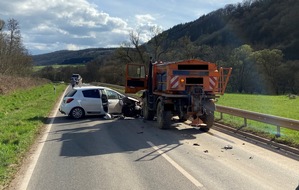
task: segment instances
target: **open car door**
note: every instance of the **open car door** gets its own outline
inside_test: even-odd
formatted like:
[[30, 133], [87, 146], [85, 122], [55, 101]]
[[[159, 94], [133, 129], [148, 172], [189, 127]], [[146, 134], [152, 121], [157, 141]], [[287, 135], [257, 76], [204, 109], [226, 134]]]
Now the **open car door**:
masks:
[[125, 93], [135, 93], [141, 90], [143, 90], [147, 88], [147, 79], [146, 74], [145, 65], [139, 64], [127, 64], [126, 69], [126, 80], [125, 89]]

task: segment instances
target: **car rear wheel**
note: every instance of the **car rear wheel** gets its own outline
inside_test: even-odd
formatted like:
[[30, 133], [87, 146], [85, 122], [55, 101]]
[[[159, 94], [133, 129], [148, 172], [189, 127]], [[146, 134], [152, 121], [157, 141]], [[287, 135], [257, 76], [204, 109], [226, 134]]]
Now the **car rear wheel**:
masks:
[[74, 108], [73, 108], [70, 113], [70, 116], [75, 119], [79, 119], [84, 117], [85, 113], [84, 115], [84, 110], [82, 108], [78, 107]]

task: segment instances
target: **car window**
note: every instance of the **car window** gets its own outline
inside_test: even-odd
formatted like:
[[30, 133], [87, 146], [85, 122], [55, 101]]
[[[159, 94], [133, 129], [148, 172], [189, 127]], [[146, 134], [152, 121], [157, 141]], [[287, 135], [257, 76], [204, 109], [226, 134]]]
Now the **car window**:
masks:
[[73, 89], [72, 90], [68, 92], [65, 96], [66, 97], [72, 97], [76, 94], [77, 90]]
[[89, 90], [82, 90], [83, 96], [89, 98], [100, 98], [100, 94], [98, 89], [91, 89]]
[[106, 89], [107, 95], [109, 100], [110, 99], [119, 99], [120, 98], [119, 94], [113, 91], [109, 90]]

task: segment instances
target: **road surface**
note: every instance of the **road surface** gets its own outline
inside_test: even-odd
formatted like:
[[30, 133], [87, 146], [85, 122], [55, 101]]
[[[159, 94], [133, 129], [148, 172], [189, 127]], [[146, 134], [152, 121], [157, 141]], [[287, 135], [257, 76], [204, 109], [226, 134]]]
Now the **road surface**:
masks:
[[299, 164], [298, 160], [284, 156], [253, 142], [227, 135], [212, 129], [207, 134], [178, 122], [171, 130], [162, 130], [155, 127], [156, 122], [131, 118], [107, 120], [103, 118], [91, 117], [79, 120], [74, 120], [58, 113], [47, 127], [44, 138], [39, 143], [39, 147], [33, 155], [32, 162], [18, 184], [13, 187], [17, 189], [40, 190], [80, 190], [85, 189], [134, 190], [155, 190], [159, 189], [168, 190], [181, 189], [233, 190], [251, 190], [255, 189], [262, 190], [294, 190], [299, 188]]

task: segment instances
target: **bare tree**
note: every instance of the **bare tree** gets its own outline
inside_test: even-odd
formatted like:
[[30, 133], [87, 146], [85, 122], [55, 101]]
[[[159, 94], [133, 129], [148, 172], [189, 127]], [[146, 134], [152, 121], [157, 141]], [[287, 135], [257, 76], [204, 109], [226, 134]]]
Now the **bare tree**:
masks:
[[9, 19], [6, 26], [8, 32], [2, 32], [2, 30], [5, 26], [3, 21], [1, 22], [0, 39], [0, 74], [11, 75], [27, 75], [31, 73], [32, 67], [32, 60], [27, 51], [24, 47], [21, 40], [21, 36], [20, 27], [18, 21], [14, 19]]
[[166, 53], [166, 49], [162, 46], [165, 45], [166, 33], [162, 33], [162, 29], [160, 27], [154, 26], [153, 26], [145, 33], [150, 33], [151, 40], [146, 44], [142, 44], [141, 39], [142, 31], [138, 29], [136, 30], [131, 30], [129, 34], [129, 41], [123, 43], [116, 53], [116, 56], [120, 59], [126, 62], [130, 62], [141, 63], [145, 64], [147, 59], [147, 56], [150, 55], [155, 59], [153, 60], [159, 60], [161, 55], [165, 53]]
[[132, 30], [129, 35], [130, 37], [130, 41], [138, 55], [141, 62], [141, 63], [145, 63], [144, 55], [143, 52], [144, 52], [141, 46], [140, 41], [140, 35], [141, 31], [140, 30], [134, 31]]
[[120, 47], [120, 48], [117, 49], [115, 54], [116, 56], [120, 61], [121, 62], [127, 63], [130, 62], [134, 62], [134, 58], [132, 54], [133, 48], [131, 46], [130, 42], [123, 42]]
[[162, 47], [165, 42], [166, 37], [167, 39], [167, 33], [163, 33], [162, 28], [157, 26], [154, 26], [150, 28], [151, 37], [152, 37], [150, 42], [149, 43], [150, 48], [152, 52], [152, 57], [153, 55], [154, 60], [159, 60], [161, 55], [166, 53], [167, 51], [167, 49]]
[[0, 30], [1, 32], [3, 28], [5, 24], [5, 22], [4, 21], [0, 19]]

